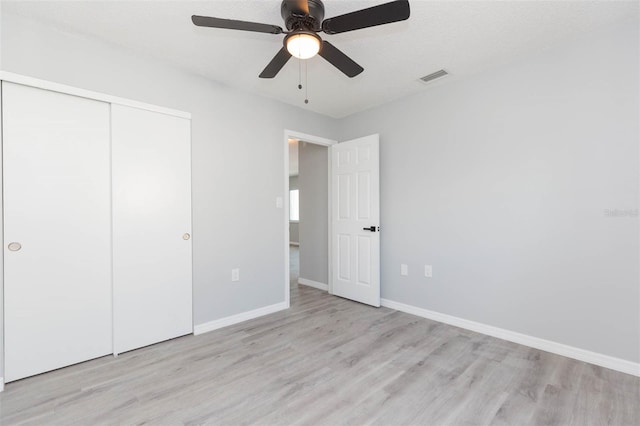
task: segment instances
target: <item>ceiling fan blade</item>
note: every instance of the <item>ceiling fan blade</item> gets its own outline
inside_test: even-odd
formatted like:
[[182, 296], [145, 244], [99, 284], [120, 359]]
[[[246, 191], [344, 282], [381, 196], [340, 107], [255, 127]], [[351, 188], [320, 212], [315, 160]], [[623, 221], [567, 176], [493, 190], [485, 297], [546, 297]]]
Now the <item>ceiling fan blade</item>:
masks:
[[353, 78], [365, 70], [341, 51], [327, 41], [323, 41], [322, 49], [320, 50], [319, 55], [337, 68], [350, 78]]
[[217, 28], [239, 30], [276, 34], [281, 34], [283, 31], [281, 27], [273, 25], [250, 22], [226, 19], [194, 15], [192, 17], [192, 21], [196, 26]]
[[328, 34], [335, 34], [376, 26], [400, 21], [408, 19], [410, 15], [410, 9], [408, 0], [399, 0], [380, 5], [350, 13], [327, 19], [322, 24], [323, 31]]
[[291, 55], [284, 46], [275, 56], [258, 77], [263, 78], [274, 78], [278, 73], [281, 70], [291, 57]]

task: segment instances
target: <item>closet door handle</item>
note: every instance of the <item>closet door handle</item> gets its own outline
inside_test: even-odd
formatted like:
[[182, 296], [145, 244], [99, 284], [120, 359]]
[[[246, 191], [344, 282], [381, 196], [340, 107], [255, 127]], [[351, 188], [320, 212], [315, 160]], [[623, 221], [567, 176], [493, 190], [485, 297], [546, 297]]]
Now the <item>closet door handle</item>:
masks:
[[12, 242], [8, 244], [8, 249], [11, 251], [19, 251], [22, 247], [20, 243], [18, 242]]
[[376, 227], [374, 226], [369, 227], [363, 228], [363, 230], [372, 232], [376, 232]]
[[182, 238], [185, 240], [189, 240], [191, 237], [189, 233], [185, 233]]

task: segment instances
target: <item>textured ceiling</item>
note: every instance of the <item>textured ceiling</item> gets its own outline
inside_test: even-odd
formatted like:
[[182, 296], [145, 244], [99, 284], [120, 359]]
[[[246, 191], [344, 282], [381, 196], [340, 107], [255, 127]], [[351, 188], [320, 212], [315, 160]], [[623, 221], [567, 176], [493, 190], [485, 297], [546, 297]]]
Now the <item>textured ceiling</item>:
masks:
[[[151, 56], [232, 87], [268, 97], [334, 117], [342, 117], [429, 88], [416, 79], [443, 68], [453, 75], [437, 84], [446, 84], [455, 79], [506, 63], [522, 55], [542, 49], [625, 19], [638, 19], [638, 1], [410, 1], [412, 15], [408, 21], [325, 37], [366, 69], [360, 76], [350, 80], [318, 56], [308, 61], [309, 105], [303, 104], [304, 94], [297, 89], [299, 70], [297, 60], [292, 59], [274, 80], [266, 80], [256, 77], [281, 47], [283, 36], [195, 27], [190, 21], [190, 15], [195, 14], [276, 24], [283, 27], [279, 0], [189, 1], [2, 1], [4, 13], [12, 13], [47, 23], [67, 31], [99, 38], [142, 54]], [[387, 2], [376, 0], [325, 0], [326, 18]]]

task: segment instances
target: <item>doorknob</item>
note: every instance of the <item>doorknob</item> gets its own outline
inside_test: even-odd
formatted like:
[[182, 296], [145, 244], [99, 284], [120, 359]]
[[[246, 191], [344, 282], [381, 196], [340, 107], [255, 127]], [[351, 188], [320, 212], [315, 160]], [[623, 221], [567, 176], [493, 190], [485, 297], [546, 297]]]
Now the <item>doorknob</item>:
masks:
[[21, 248], [21, 244], [17, 242], [12, 242], [8, 244], [8, 249], [11, 251], [19, 251]]
[[363, 228], [363, 230], [372, 232], [376, 232], [376, 227], [374, 226], [369, 227]]
[[191, 237], [189, 233], [185, 233], [183, 236], [184, 241], [185, 240], [189, 240]]

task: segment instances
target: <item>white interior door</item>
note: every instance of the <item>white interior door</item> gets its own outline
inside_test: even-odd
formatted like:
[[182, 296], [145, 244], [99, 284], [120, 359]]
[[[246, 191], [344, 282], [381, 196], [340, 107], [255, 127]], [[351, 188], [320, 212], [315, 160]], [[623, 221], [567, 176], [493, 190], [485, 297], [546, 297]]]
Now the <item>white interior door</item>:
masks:
[[4, 219], [5, 367], [6, 381], [11, 381], [109, 354], [112, 350], [110, 211], [109, 105], [101, 102], [24, 86], [2, 82], [3, 117]]
[[332, 294], [378, 307], [380, 303], [380, 254], [379, 221], [379, 135], [374, 135], [330, 146], [332, 198], [331, 206], [332, 282]]
[[192, 289], [191, 220], [190, 120], [120, 105], [112, 105], [113, 229], [114, 340], [116, 354], [187, 334], [192, 332]]

